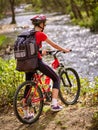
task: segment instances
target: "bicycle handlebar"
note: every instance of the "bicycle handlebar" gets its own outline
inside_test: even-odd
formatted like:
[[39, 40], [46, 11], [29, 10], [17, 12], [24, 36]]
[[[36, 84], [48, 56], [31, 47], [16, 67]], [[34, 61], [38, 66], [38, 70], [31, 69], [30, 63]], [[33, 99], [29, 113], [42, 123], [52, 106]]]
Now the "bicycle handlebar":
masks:
[[[59, 50], [48, 50], [47, 53], [47, 55], [55, 55], [60, 52], [65, 53], [67, 53]], [[70, 52], [72, 51], [71, 49]]]

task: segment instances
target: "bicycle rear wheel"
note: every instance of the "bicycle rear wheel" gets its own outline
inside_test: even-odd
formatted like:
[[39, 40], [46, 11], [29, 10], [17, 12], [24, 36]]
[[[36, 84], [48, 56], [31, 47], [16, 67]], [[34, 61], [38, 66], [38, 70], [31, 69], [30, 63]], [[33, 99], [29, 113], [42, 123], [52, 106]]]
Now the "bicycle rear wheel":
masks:
[[76, 103], [79, 97], [80, 93], [80, 80], [78, 75], [76, 71], [72, 68], [66, 68], [65, 70], [61, 70], [60, 76], [61, 82], [59, 94], [61, 100], [64, 104], [68, 105], [72, 105]]
[[[14, 112], [16, 116], [22, 123], [29, 124], [33, 123], [38, 120], [41, 114], [43, 107], [43, 96], [40, 88], [38, 87], [34, 87], [37, 85], [31, 81], [27, 81], [23, 83], [22, 83], [18, 88], [15, 93], [13, 102]], [[29, 90], [25, 99], [26, 99], [25, 102], [25, 107], [23, 104], [24, 94], [26, 87], [29, 87]], [[30, 114], [31, 112], [33, 116], [30, 118], [25, 118], [25, 113], [23, 112], [28, 111]]]

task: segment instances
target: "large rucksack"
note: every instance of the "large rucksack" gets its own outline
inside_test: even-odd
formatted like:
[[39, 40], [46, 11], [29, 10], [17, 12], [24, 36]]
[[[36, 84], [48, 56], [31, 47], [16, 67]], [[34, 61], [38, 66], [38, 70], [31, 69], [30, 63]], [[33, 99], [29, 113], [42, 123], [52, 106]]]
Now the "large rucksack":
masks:
[[35, 35], [36, 31], [35, 30], [32, 30], [24, 32], [22, 34], [18, 35], [16, 42], [15, 40], [14, 49], [14, 54], [16, 61], [16, 70], [26, 72], [30, 72], [37, 68], [38, 66], [38, 47], [36, 43], [36, 40]]

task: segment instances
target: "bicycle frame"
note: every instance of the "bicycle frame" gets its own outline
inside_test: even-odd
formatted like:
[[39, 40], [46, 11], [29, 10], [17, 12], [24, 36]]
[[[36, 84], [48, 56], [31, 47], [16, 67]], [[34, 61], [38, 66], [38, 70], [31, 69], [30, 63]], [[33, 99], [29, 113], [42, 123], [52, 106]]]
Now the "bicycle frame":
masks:
[[[32, 103], [38, 102], [45, 99], [46, 97], [45, 93], [50, 92], [50, 88], [49, 86], [46, 90], [44, 86], [48, 84], [43, 84], [42, 78], [44, 75], [45, 74], [41, 74], [35, 73], [34, 76], [34, 80], [33, 80], [36, 85], [35, 86], [34, 92], [31, 100], [32, 100]], [[35, 98], [37, 93], [37, 88], [40, 84], [40, 88], [41, 88], [43, 94], [43, 98]], [[26, 99], [27, 100], [32, 90], [31, 88], [30, 88], [27, 94]]]

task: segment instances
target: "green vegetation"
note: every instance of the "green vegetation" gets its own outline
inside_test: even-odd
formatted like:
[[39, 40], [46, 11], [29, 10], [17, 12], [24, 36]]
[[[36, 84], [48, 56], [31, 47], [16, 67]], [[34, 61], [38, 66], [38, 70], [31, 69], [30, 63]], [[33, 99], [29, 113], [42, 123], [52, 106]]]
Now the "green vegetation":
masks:
[[8, 60], [4, 60], [0, 58], [0, 107], [7, 104], [11, 103], [13, 100], [13, 96], [16, 89], [18, 85], [22, 82], [23, 82], [24, 76], [24, 74], [23, 73], [19, 73], [19, 72], [15, 70], [15, 61], [14, 59]]
[[1, 35], [0, 38], [0, 48], [1, 48], [3, 44], [7, 39], [5, 35]]
[[4, 35], [0, 35], [0, 50], [7, 47], [7, 45], [12, 43], [12, 39]]
[[98, 111], [96, 112], [95, 112], [93, 116], [92, 120], [91, 124], [92, 122], [92, 125], [90, 129], [91, 130], [98, 130]]
[[93, 105], [97, 105], [98, 103], [98, 77], [95, 77], [93, 82], [89, 82], [88, 79], [84, 78], [85, 79], [81, 79], [81, 95], [80, 95], [82, 102], [82, 106], [88, 105], [92, 106]]
[[98, 7], [96, 7], [93, 13], [92, 26], [92, 27], [96, 33], [98, 30]]
[[[93, 20], [92, 16], [90, 17], [84, 17], [84, 19], [83, 20], [79, 19], [75, 19], [74, 17], [71, 21], [73, 24], [81, 26], [81, 27], [92, 28], [92, 23], [93, 25], [92, 21], [93, 23], [92, 19]], [[88, 22], [87, 23], [87, 21], [88, 21]]]

